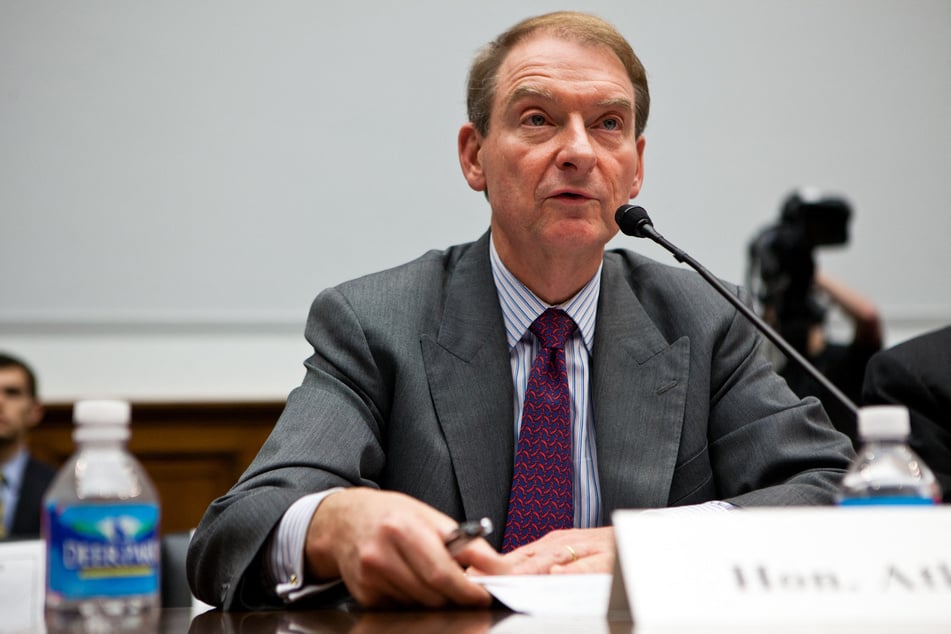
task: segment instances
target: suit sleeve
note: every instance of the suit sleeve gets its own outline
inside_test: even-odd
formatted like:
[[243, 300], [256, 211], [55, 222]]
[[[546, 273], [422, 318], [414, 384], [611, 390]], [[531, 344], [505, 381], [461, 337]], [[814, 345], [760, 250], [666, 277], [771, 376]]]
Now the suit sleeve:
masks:
[[306, 372], [302, 384], [289, 395], [284, 411], [253, 462], [230, 491], [210, 504], [189, 546], [187, 565], [188, 580], [196, 597], [210, 604], [227, 609], [249, 609], [283, 605], [266, 587], [259, 559], [265, 542], [287, 509], [303, 495], [336, 487], [375, 486], [384, 461], [380, 427], [389, 398], [361, 324], [341, 293], [332, 289], [319, 294], [311, 308], [305, 335], [315, 351], [305, 363]]
[[833, 502], [838, 484], [854, 455], [849, 439], [834, 429], [819, 401], [812, 396], [801, 400], [774, 371], [764, 353], [762, 337], [740, 313], [734, 312], [730, 324], [712, 347], [712, 361], [709, 427], [710, 458], [717, 478], [720, 498], [738, 506], [827, 504]]

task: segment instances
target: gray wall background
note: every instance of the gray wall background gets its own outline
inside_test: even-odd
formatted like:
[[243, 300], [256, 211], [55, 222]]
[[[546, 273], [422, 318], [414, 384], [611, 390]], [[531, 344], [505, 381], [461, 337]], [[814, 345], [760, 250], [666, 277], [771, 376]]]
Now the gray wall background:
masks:
[[[108, 395], [145, 399], [281, 398], [299, 382], [308, 349], [301, 334], [309, 302], [320, 289], [352, 277], [406, 261], [431, 248], [475, 239], [488, 225], [488, 206], [462, 179], [455, 151], [455, 135], [464, 118], [464, 78], [475, 49], [521, 18], [565, 5], [546, 1], [269, 2], [0, 0], [0, 267], [0, 346], [30, 358], [41, 376], [49, 401]], [[951, 213], [951, 4], [945, 0], [607, 0], [574, 4], [609, 19], [630, 39], [649, 72], [653, 104], [647, 129], [646, 184], [637, 201], [649, 210], [658, 229], [722, 277], [743, 282], [747, 241], [763, 226], [776, 220], [782, 199], [794, 187], [806, 185], [845, 195], [855, 208], [848, 248], [817, 250], [820, 266], [875, 300], [884, 314], [889, 344], [951, 321]], [[673, 263], [656, 245], [621, 237], [612, 242]]]

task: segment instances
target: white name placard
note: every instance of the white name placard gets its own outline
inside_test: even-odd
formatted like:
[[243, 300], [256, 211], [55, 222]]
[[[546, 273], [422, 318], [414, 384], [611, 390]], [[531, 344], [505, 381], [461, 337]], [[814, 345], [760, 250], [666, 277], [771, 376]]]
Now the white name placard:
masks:
[[613, 514], [618, 553], [610, 611], [629, 611], [637, 626], [771, 626], [848, 624], [947, 626], [951, 633], [951, 507], [881, 507], [851, 508], [744, 509], [719, 513], [678, 513], [619, 511]]
[[43, 617], [45, 593], [45, 546], [41, 540], [0, 542], [0, 633], [6, 634], [44, 632]]

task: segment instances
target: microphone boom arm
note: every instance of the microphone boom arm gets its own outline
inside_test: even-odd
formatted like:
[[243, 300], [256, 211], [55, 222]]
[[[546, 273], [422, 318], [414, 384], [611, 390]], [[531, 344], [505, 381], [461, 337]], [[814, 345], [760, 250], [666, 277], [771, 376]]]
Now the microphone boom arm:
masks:
[[747, 305], [743, 302], [709, 271], [693, 258], [664, 238], [653, 226], [649, 219], [638, 221], [636, 235], [647, 237], [669, 251], [678, 262], [685, 263], [698, 273], [717, 291], [759, 328], [762, 333], [788, 357], [793, 359], [800, 367], [804, 369], [821, 385], [831, 392], [835, 398], [845, 405], [854, 416], [858, 417], [858, 408], [843, 392], [824, 376], [806, 359]]

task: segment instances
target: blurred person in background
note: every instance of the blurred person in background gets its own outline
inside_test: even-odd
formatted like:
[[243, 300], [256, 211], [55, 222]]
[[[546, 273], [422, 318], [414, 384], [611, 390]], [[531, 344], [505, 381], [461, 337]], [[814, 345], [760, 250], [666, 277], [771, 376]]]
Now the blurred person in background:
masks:
[[37, 384], [34, 372], [25, 362], [11, 355], [0, 353], [0, 521], [0, 538], [39, 538], [42, 497], [55, 475], [55, 469], [31, 457], [27, 445], [29, 431], [42, 420], [44, 409], [37, 395]]
[[[883, 331], [877, 305], [856, 290], [818, 270], [814, 255], [815, 248], [847, 244], [851, 206], [842, 198], [822, 195], [812, 190], [802, 190], [791, 193], [783, 203], [779, 222], [762, 230], [749, 245], [748, 284], [760, 305], [762, 317], [785, 339], [853, 402], [859, 403], [866, 366], [872, 355], [882, 348]], [[817, 396], [836, 427], [857, 443], [856, 422], [853, 413], [799, 365], [781, 359], [779, 372], [798, 396]], [[826, 319], [830, 309], [837, 309], [852, 323], [852, 339], [846, 343], [833, 342], [828, 338]]]

